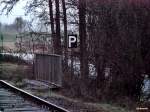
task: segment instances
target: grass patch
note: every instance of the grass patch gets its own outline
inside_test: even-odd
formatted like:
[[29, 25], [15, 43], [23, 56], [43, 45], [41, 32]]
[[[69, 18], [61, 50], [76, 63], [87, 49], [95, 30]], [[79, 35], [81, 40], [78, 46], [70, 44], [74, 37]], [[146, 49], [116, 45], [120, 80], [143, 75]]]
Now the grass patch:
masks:
[[4, 42], [15, 42], [16, 40], [16, 34], [10, 33], [5, 33], [3, 34], [4, 38]]
[[0, 79], [2, 80], [6, 80], [11, 81], [17, 83], [18, 82], [22, 82], [22, 80], [25, 76], [26, 72], [24, 71], [28, 68], [27, 67], [26, 65], [20, 65], [12, 63], [1, 63], [0, 65], [2, 72], [0, 75]]
[[109, 104], [99, 103], [100, 104], [96, 103], [88, 103], [86, 104], [91, 105], [98, 108], [101, 108], [106, 111], [111, 112], [133, 112], [133, 111], [120, 107], [114, 106], [113, 104]]

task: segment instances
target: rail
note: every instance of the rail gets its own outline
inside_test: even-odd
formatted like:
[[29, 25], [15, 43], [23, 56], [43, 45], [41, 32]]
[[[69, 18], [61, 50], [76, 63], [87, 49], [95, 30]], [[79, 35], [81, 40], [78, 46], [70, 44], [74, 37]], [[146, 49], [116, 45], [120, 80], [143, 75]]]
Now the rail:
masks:
[[7, 89], [14, 93], [15, 93], [20, 96], [21, 96], [26, 99], [30, 101], [35, 104], [36, 104], [42, 108], [47, 109], [51, 112], [69, 112], [69, 111], [61, 107], [56, 105], [44, 100], [45, 99], [42, 99], [27, 92], [12, 85], [6, 82], [7, 81], [0, 80], [0, 84], [2, 87]]

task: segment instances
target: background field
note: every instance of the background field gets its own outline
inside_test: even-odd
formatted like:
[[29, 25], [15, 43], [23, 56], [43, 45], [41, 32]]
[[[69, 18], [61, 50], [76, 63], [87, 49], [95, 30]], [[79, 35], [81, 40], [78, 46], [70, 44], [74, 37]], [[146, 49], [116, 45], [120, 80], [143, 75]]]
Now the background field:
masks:
[[[15, 48], [16, 37], [16, 33], [12, 33], [11, 31], [11, 33], [7, 32], [3, 32], [5, 33], [2, 33], [4, 38], [3, 42], [4, 46], [5, 47], [13, 49]], [[2, 46], [2, 40], [0, 40], [0, 46]]]
[[16, 34], [14, 33], [5, 33], [3, 34], [4, 38], [4, 42], [15, 42], [16, 40]]

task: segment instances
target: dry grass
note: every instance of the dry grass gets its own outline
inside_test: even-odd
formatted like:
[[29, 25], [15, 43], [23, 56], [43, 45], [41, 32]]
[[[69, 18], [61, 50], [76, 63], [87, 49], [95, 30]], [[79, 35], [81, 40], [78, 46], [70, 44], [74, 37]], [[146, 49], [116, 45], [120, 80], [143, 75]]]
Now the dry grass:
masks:
[[0, 74], [0, 78], [3, 80], [15, 81], [16, 80], [22, 80], [23, 79], [25, 75], [25, 71], [27, 68], [27, 66], [25, 65], [20, 65], [12, 63], [2, 63], [0, 64], [2, 69], [2, 74]]
[[4, 47], [10, 49], [16, 49], [15, 42], [4, 42]]
[[[130, 110], [117, 106], [116, 106], [112, 104], [98, 103], [98, 102], [96, 103], [83, 101], [82, 99], [74, 98], [67, 97], [61, 94], [61, 92], [57, 92], [57, 91], [55, 92], [51, 90], [45, 90], [47, 91], [43, 90], [44, 91], [33, 90], [35, 91], [27, 89], [27, 91], [35, 95], [45, 99], [49, 101], [50, 101], [50, 102], [65, 108], [69, 110], [71, 112], [134, 112], [132, 111], [128, 111]], [[26, 91], [26, 88], [22, 88], [25, 89]]]

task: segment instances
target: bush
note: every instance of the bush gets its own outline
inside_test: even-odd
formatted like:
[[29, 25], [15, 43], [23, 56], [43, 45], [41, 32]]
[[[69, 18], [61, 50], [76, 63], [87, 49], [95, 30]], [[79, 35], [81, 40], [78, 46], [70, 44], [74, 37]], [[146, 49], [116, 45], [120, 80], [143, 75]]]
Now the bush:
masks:
[[4, 55], [1, 54], [0, 58], [1, 56], [1, 62], [9, 62], [16, 63], [27, 64], [27, 62], [22, 59], [21, 58], [17, 56], [13, 56], [8, 54], [2, 54]]

